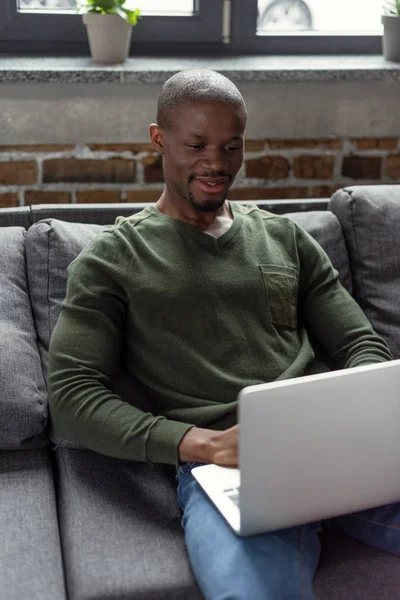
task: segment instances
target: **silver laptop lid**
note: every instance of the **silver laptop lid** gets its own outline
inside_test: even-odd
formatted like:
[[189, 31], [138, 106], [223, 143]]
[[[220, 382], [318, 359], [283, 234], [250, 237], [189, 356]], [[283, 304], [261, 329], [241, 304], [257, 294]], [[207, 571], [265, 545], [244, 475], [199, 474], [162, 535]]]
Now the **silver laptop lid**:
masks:
[[241, 528], [243, 533], [277, 529], [359, 510], [400, 500], [400, 360], [395, 361], [248, 387], [239, 394], [241, 492], [240, 496]]

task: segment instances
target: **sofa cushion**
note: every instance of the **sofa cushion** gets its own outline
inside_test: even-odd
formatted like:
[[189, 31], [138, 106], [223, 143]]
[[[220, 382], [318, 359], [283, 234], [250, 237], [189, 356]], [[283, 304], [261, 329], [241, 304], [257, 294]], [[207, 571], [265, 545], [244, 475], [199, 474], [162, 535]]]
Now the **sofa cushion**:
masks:
[[28, 276], [33, 312], [39, 340], [39, 348], [42, 360], [44, 373], [47, 381], [48, 359], [48, 351], [51, 334], [57, 321], [66, 292], [67, 274], [67, 268], [85, 246], [92, 240], [95, 235], [106, 228], [102, 226], [90, 224], [70, 223], [52, 219], [47, 219], [31, 226], [27, 233], [26, 244]]
[[[167, 467], [129, 462], [101, 456], [93, 452], [59, 448], [56, 452], [59, 469], [58, 499], [60, 527], [69, 600], [95, 600], [99, 598], [110, 600], [139, 600], [172, 598], [176, 600], [197, 600], [202, 598], [194, 580], [188, 561], [176, 498], [175, 485]], [[400, 583], [400, 558], [380, 551], [333, 531], [325, 530], [322, 535], [322, 554], [315, 581], [315, 591], [319, 600], [394, 600]]]
[[[31, 226], [27, 232], [26, 241], [27, 267], [32, 306], [38, 338], [39, 349], [42, 361], [44, 377], [47, 382], [48, 362], [48, 352], [51, 335], [58, 318], [66, 292], [68, 266], [91, 240], [106, 227], [93, 224], [70, 223], [52, 219], [46, 219]], [[55, 444], [76, 448], [81, 447], [76, 444], [53, 435], [50, 428], [50, 437]]]
[[202, 598], [193, 577], [188, 561], [175, 490], [175, 480], [169, 467], [138, 463], [114, 459], [89, 451], [60, 448], [56, 450], [59, 471], [59, 489], [58, 496], [60, 527], [69, 600], [132, 600], [162, 599], [187, 600], [198, 600]]
[[286, 216], [290, 218], [305, 229], [321, 246], [325, 251], [329, 257], [333, 265], [338, 270], [340, 283], [352, 294], [352, 281], [350, 272], [349, 259], [342, 228], [336, 216], [329, 211], [311, 211], [309, 212], [288, 213]]
[[1, 533], [0, 556], [0, 599], [5, 600], [66, 600], [54, 485], [49, 447], [36, 450], [0, 451], [0, 529]]
[[25, 230], [20, 227], [0, 227], [0, 404], [0, 449], [7, 450], [11, 449], [40, 447], [48, 442], [45, 434], [47, 409], [46, 391], [38, 349], [30, 302], [26, 275], [25, 254]]
[[332, 530], [326, 530], [322, 535], [322, 553], [314, 584], [314, 590], [319, 600], [394, 600], [399, 597], [400, 575], [400, 557], [383, 552]]
[[375, 329], [387, 342], [395, 358], [400, 358], [400, 312], [399, 308], [400, 288], [400, 260], [399, 243], [400, 221], [400, 186], [362, 186], [343, 189], [335, 193], [330, 202], [330, 208], [340, 221], [345, 237], [349, 254], [353, 283], [353, 294]]

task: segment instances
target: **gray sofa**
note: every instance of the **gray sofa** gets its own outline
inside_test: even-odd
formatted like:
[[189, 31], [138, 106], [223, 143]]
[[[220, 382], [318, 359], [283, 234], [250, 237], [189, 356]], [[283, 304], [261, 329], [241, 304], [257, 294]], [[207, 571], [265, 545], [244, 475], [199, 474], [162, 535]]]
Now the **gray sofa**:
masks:
[[[96, 233], [113, 222], [117, 214], [129, 214], [140, 209], [140, 205], [113, 206], [42, 206], [0, 210], [0, 599], [5, 600], [111, 600], [201, 599], [187, 559], [176, 500], [173, 468], [112, 459], [52, 437], [48, 425], [46, 382], [49, 338], [58, 316], [65, 291], [67, 265]], [[308, 230], [327, 251], [339, 272], [343, 285], [355, 296], [378, 332], [386, 338], [396, 358], [400, 358], [400, 186], [350, 187], [337, 192], [330, 200], [258, 203], [262, 208], [288, 214]], [[320, 600], [394, 600], [400, 597], [400, 559], [351, 540], [334, 531], [323, 533], [323, 554], [314, 587]], [[129, 376], [122, 362], [113, 384], [125, 401], [147, 405], [139, 383]]]

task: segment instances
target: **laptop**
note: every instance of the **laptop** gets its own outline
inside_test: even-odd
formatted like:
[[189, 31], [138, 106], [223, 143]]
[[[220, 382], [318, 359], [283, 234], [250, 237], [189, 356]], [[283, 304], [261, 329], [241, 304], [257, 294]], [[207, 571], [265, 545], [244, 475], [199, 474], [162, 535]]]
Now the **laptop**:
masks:
[[400, 501], [400, 360], [381, 363], [246, 387], [239, 394], [239, 469], [227, 468], [211, 464], [195, 467], [191, 473], [236, 533], [243, 536], [272, 531], [330, 518], [394, 502]]

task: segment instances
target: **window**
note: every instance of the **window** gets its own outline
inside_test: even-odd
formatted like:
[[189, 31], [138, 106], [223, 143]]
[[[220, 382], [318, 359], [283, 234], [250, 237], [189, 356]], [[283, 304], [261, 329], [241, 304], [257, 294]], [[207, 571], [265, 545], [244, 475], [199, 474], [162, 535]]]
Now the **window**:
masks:
[[[381, 0], [126, 0], [128, 7], [141, 9], [143, 16], [135, 30], [132, 39], [132, 54], [140, 55], [197, 54], [356, 54], [381, 54]], [[76, 10], [76, 0], [0, 0], [0, 53], [33, 53], [46, 54], [89, 55], [85, 28]]]
[[234, 25], [234, 40], [243, 51], [256, 53], [277, 54], [381, 54], [382, 27], [381, 26], [382, 0], [239, 0], [237, 6], [237, 21]]
[[[76, 0], [0, 0], [0, 53], [23, 53], [88, 55], [87, 38], [81, 15], [77, 14]], [[135, 28], [132, 42], [136, 53], [144, 54], [176, 52], [185, 44], [186, 50], [201, 46], [211, 51], [215, 45], [221, 44], [222, 36], [222, 18], [224, 2], [219, 0], [127, 0], [127, 6], [143, 8], [143, 17]]]
[[[194, 11], [194, 4], [193, 0], [170, 0], [167, 4], [161, 0], [126, 0], [125, 6], [128, 8], [139, 8], [145, 14], [163, 13], [168, 15], [173, 13], [191, 15]], [[18, 9], [21, 11], [47, 12], [55, 10], [60, 11], [69, 11], [76, 12], [77, 8], [77, 0], [17, 0]]]

